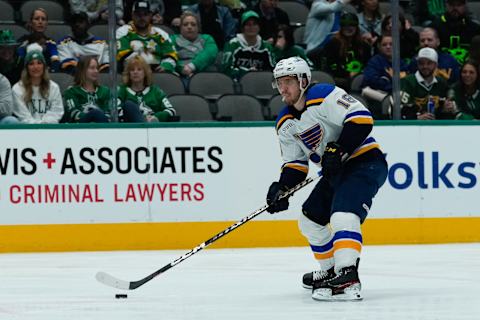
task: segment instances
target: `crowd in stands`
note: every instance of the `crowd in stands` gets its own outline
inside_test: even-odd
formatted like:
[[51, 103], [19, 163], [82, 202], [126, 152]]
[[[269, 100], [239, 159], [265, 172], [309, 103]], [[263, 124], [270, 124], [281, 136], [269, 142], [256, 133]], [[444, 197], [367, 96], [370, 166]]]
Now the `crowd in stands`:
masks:
[[[55, 23], [70, 26], [61, 37], [52, 38], [49, 28], [49, 7], [33, 7], [26, 15], [22, 9], [27, 1], [1, 1], [11, 3], [14, 23], [0, 25], [0, 124], [43, 123], [131, 122], [149, 122], [182, 121], [169, 99], [167, 85], [156, 80], [158, 74], [170, 74], [181, 80], [183, 92], [188, 94], [190, 81], [195, 74], [209, 72], [223, 73], [232, 79], [235, 93], [242, 94], [241, 80], [246, 74], [271, 72], [278, 60], [298, 55], [306, 60], [312, 70], [327, 73], [335, 83], [366, 104], [376, 119], [391, 119], [392, 79], [395, 71], [400, 75], [401, 118], [412, 120], [454, 119], [465, 120], [480, 119], [480, 11], [473, 0], [446, 0], [400, 1], [399, 27], [400, 43], [400, 70], [393, 70], [392, 12], [381, 8], [389, 3], [375, 0], [289, 0], [290, 8], [299, 8], [297, 12], [282, 9], [285, 0], [161, 0], [138, 1], [114, 0], [116, 57], [110, 58], [108, 37], [94, 33], [92, 26], [107, 26], [110, 14], [107, 0], [86, 0], [52, 1], [63, 7], [63, 20]], [[111, 69], [117, 69], [118, 75], [117, 99], [112, 99], [111, 88], [117, 84], [102, 82]], [[72, 85], [63, 90], [55, 80], [57, 73], [72, 75]], [[271, 90], [271, 99], [257, 97], [267, 108], [276, 94]], [[24, 34], [16, 34], [12, 24], [25, 27]], [[215, 99], [207, 96], [215, 119]], [[264, 112], [265, 120], [270, 120], [274, 114]], [[264, 86], [266, 81], [259, 77], [258, 87]], [[303, 20], [297, 21], [300, 12], [305, 12]], [[111, 68], [112, 60], [117, 64]]]

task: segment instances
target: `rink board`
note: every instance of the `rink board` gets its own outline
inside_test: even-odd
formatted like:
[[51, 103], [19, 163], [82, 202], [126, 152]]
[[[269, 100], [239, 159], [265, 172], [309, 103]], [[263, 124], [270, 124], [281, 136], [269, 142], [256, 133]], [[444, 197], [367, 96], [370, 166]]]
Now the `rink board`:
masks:
[[[281, 162], [273, 123], [225, 124], [173, 124], [118, 126], [25, 126], [17, 130], [0, 129], [3, 138], [0, 144], [0, 252], [150, 249], [186, 249], [199, 244], [264, 205], [266, 191], [271, 182], [278, 179]], [[480, 241], [480, 212], [478, 204], [480, 169], [480, 150], [476, 148], [480, 127], [476, 122], [438, 122], [433, 123], [403, 122], [382, 122], [375, 127], [374, 134], [389, 162], [389, 178], [376, 197], [363, 231], [366, 244], [441, 243]], [[296, 219], [313, 184], [294, 195], [288, 212], [274, 215], [264, 214], [216, 243], [214, 247], [258, 247], [307, 245], [298, 230]], [[315, 165], [311, 164], [311, 176], [317, 175]]]

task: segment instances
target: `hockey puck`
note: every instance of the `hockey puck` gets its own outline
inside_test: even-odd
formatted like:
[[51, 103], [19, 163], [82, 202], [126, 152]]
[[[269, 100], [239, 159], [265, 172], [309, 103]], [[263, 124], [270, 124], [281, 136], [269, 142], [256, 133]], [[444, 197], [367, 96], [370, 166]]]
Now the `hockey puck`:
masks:
[[115, 297], [117, 299], [125, 299], [129, 296], [126, 294], [116, 294]]

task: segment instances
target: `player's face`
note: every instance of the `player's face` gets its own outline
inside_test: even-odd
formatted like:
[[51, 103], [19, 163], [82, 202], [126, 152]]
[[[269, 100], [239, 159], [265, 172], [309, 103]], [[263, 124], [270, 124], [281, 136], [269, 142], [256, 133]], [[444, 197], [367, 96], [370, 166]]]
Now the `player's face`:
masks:
[[289, 105], [293, 105], [299, 100], [301, 91], [300, 88], [299, 83], [296, 77], [292, 76], [285, 76], [287, 77], [282, 77], [276, 80], [276, 84], [279, 92], [282, 96], [284, 102]]
[[429, 59], [421, 58], [422, 59], [418, 59], [417, 63], [420, 74], [425, 78], [432, 76], [437, 66], [437, 64]]
[[35, 59], [31, 61], [28, 64], [27, 68], [30, 78], [34, 79], [38, 79], [42, 77], [44, 72], [44, 64], [39, 60]]
[[461, 71], [461, 77], [462, 81], [466, 86], [470, 86], [474, 85], [477, 79], [478, 75], [476, 68], [472, 65], [471, 64], [467, 64], [465, 65], [464, 65]]
[[145, 76], [145, 74], [144, 70], [141, 66], [137, 65], [136, 65], [132, 67], [132, 68], [129, 72], [129, 76], [132, 83], [143, 83]]
[[99, 73], [98, 68], [98, 64], [96, 60], [95, 59], [91, 59], [93, 60], [90, 60], [89, 65], [86, 71], [86, 79], [89, 81], [93, 82], [98, 80], [98, 75]]
[[188, 16], [183, 19], [180, 29], [182, 36], [188, 40], [193, 41], [193, 40], [197, 39], [199, 31], [198, 28], [197, 20], [193, 17], [192, 16]]

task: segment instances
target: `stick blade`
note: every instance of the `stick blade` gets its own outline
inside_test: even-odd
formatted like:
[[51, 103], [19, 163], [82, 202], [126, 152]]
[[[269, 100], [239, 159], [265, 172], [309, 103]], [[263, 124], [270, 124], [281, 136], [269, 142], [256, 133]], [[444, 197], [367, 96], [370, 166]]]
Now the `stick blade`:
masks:
[[107, 273], [103, 272], [98, 272], [95, 277], [97, 281], [98, 281], [103, 284], [114, 288], [125, 290], [129, 290], [130, 288], [130, 283], [127, 281], [122, 280], [115, 277]]

